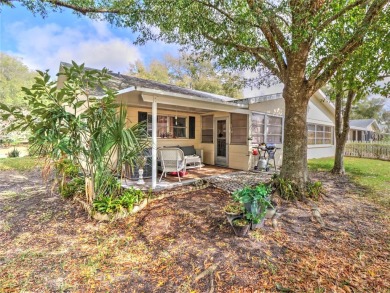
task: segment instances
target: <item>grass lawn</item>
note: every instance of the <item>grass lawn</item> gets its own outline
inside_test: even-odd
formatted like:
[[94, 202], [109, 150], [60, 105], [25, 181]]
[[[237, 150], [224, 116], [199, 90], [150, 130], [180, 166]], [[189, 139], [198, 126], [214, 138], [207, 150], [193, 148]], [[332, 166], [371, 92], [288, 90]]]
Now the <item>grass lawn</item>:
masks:
[[38, 158], [32, 157], [21, 157], [17, 158], [4, 158], [0, 159], [0, 171], [8, 170], [12, 170], [23, 171], [29, 170], [35, 167], [39, 167], [42, 166], [42, 162], [43, 161]]
[[[360, 195], [369, 198], [382, 205], [390, 207], [390, 161], [384, 161], [371, 159], [347, 157], [345, 160], [345, 167], [347, 174], [355, 183], [363, 188]], [[315, 159], [309, 160], [309, 168], [313, 171], [330, 171], [333, 166], [333, 158], [323, 158], [319, 159]]]

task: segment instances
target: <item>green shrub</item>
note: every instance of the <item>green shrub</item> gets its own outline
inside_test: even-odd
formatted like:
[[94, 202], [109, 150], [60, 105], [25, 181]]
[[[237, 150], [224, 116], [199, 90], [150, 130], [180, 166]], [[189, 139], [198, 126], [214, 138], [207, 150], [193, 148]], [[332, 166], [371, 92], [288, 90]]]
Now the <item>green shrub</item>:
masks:
[[315, 200], [319, 200], [320, 196], [323, 194], [324, 190], [322, 183], [323, 182], [317, 181], [313, 182], [309, 181], [307, 184], [307, 188], [308, 196], [313, 199]]
[[138, 190], [132, 187], [128, 189], [127, 189], [123, 192], [122, 197], [129, 197], [134, 198], [134, 202], [136, 203], [140, 203], [146, 196], [144, 192], [142, 190]]
[[58, 173], [65, 176], [67, 178], [74, 178], [78, 176], [79, 174], [79, 170], [78, 166], [73, 163], [70, 159], [64, 159], [59, 161], [57, 161], [55, 166]]
[[281, 178], [275, 174], [273, 178], [273, 183], [275, 188], [279, 191], [280, 195], [283, 199], [290, 200], [294, 200], [298, 199], [299, 195], [299, 188], [292, 182], [288, 180]]
[[65, 182], [60, 189], [60, 194], [65, 198], [70, 198], [77, 194], [80, 194], [85, 193], [85, 179], [82, 177], [76, 177], [74, 178], [68, 182]]
[[20, 151], [15, 148], [14, 149], [6, 155], [10, 158], [15, 158], [20, 156]]
[[[301, 199], [303, 195], [302, 192], [297, 185], [293, 182], [289, 180], [284, 179], [275, 174], [273, 177], [273, 183], [275, 188], [279, 191], [280, 195], [283, 199], [290, 200], [294, 200]], [[306, 186], [306, 190], [303, 190], [303, 194], [304, 192], [306, 196], [315, 200], [318, 200], [320, 196], [323, 192], [323, 187], [321, 181], [313, 182], [309, 181]]]
[[238, 190], [233, 193], [233, 199], [236, 201], [243, 203], [249, 203], [253, 201], [258, 201], [264, 199], [268, 197], [271, 191], [271, 187], [262, 183], [254, 187], [245, 187], [242, 189]]
[[107, 196], [103, 195], [98, 197], [99, 198], [93, 202], [93, 206], [94, 210], [99, 212], [103, 214], [110, 214], [118, 212], [122, 210], [123, 208], [119, 198], [114, 198], [110, 195]]
[[268, 207], [272, 207], [269, 196], [271, 192], [271, 187], [263, 183], [262, 183], [254, 187], [245, 187], [233, 193], [233, 199], [238, 202], [244, 204], [246, 212], [245, 214], [245, 218], [255, 224], [260, 223], [265, 216]]
[[134, 189], [133, 187], [129, 189], [125, 189], [119, 197], [115, 194], [107, 195], [101, 195], [95, 200], [93, 204], [94, 210], [104, 214], [108, 214], [115, 213], [123, 211], [131, 211], [135, 204], [139, 204], [146, 196], [143, 191]]

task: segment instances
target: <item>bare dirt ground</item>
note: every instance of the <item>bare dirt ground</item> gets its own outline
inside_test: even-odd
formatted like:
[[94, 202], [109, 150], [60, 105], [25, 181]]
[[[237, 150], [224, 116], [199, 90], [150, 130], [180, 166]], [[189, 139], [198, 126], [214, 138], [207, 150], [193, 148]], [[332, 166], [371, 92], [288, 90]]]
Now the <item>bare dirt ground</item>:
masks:
[[222, 211], [230, 196], [218, 189], [210, 188], [189, 193], [182, 193], [153, 203], [139, 213], [127, 219], [109, 223], [101, 223], [89, 219], [85, 213], [77, 204], [50, 193], [41, 181], [38, 170], [23, 173], [12, 171], [3, 171], [0, 175], [0, 292], [238, 292], [389, 292], [390, 284], [389, 211], [356, 196], [356, 187], [345, 178], [322, 173], [311, 174], [324, 182], [328, 194], [317, 204], [326, 224], [325, 228], [311, 219], [310, 205], [306, 204], [280, 202], [278, 208], [283, 214], [279, 221], [279, 228], [275, 230], [268, 221], [264, 229], [253, 231], [244, 239], [235, 236]]

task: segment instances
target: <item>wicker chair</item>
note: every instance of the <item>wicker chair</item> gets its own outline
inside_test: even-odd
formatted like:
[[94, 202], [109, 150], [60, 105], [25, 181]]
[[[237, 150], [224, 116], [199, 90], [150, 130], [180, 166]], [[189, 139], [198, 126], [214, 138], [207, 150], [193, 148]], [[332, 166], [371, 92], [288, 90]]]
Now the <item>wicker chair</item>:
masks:
[[160, 183], [162, 178], [165, 174], [165, 178], [168, 172], [176, 172], [179, 179], [179, 183], [180, 181], [181, 183], [180, 174], [181, 171], [185, 173], [186, 171], [186, 164], [183, 151], [181, 149], [177, 148], [162, 148], [158, 150], [158, 158], [160, 161], [161, 165], [159, 166], [159, 170], [162, 171], [161, 177], [160, 177], [159, 181]]

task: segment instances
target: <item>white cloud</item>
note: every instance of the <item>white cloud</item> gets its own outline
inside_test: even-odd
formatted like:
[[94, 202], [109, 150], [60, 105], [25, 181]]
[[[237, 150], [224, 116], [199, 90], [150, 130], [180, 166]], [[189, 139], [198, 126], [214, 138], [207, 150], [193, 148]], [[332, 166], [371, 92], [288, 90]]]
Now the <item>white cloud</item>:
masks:
[[48, 23], [42, 26], [27, 27], [23, 22], [12, 23], [5, 28], [14, 40], [16, 50], [8, 53], [21, 57], [26, 65], [33, 69], [45, 70], [49, 69], [52, 75], [56, 74], [61, 61], [69, 62], [73, 60], [78, 63], [85, 63], [86, 66], [100, 69], [107, 66], [110, 70], [123, 72], [127, 70], [129, 63], [143, 58], [138, 47], [133, 45], [129, 39], [120, 38], [112, 34], [108, 28], [106, 23], [90, 21], [80, 26], [73, 27], [69, 26], [64, 27], [53, 23]]

